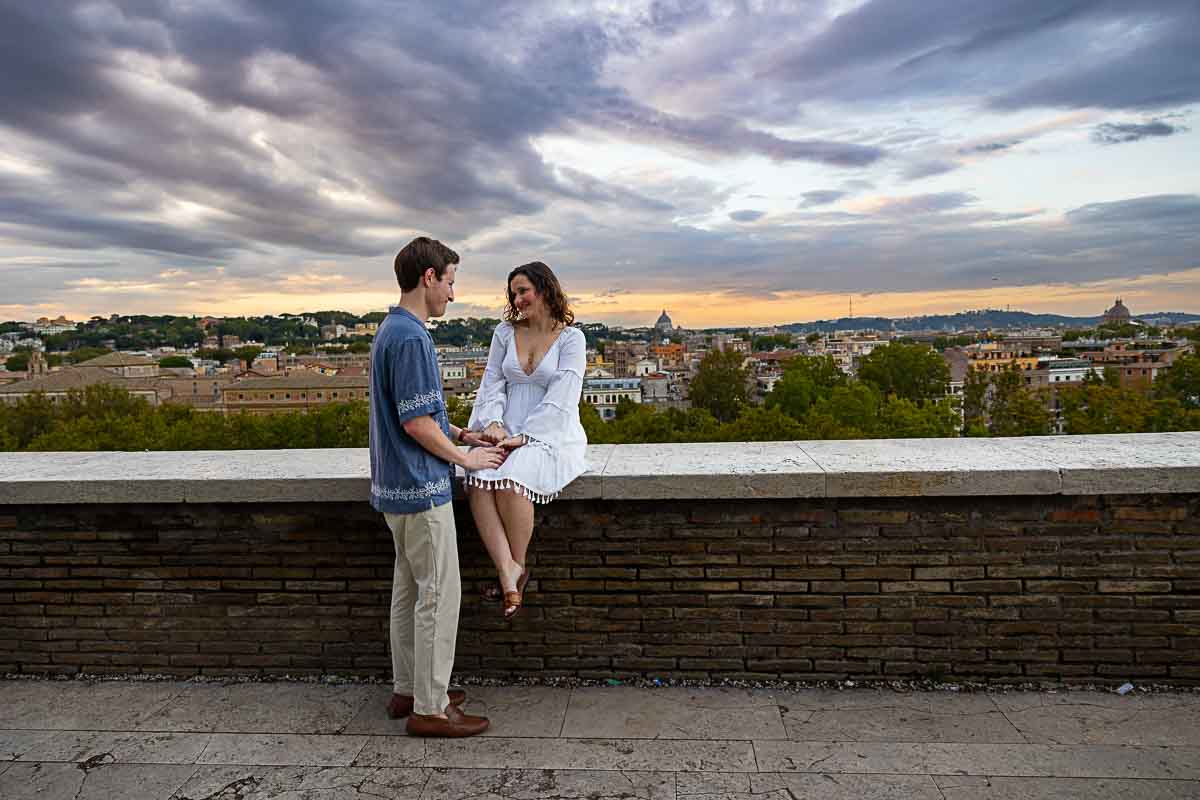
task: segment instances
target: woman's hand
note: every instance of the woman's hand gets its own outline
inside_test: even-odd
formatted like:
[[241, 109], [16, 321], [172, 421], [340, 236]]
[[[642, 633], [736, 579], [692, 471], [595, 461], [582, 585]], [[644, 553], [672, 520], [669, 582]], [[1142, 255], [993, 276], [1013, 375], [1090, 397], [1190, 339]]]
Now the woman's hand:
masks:
[[526, 437], [523, 435], [515, 435], [517, 436], [508, 437], [499, 442], [498, 446], [506, 450], [513, 450], [526, 444]]
[[510, 437], [507, 431], [500, 423], [492, 422], [479, 436], [489, 444], [498, 444]]
[[486, 447], [494, 444], [490, 440], [483, 438], [482, 434], [478, 432], [463, 429], [458, 440], [462, 443], [472, 447]]

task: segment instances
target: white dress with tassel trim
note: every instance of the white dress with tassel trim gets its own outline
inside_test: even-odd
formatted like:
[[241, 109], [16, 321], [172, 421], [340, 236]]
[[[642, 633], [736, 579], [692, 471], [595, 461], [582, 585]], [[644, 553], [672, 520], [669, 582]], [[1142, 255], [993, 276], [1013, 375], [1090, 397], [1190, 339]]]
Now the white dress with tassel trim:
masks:
[[525, 374], [518, 358], [514, 326], [505, 320], [496, 327], [490, 347], [488, 361], [468, 426], [471, 431], [481, 431], [493, 422], [499, 422], [511, 435], [526, 434], [528, 443], [514, 450], [499, 468], [467, 472], [467, 485], [490, 489], [514, 489], [535, 503], [549, 503], [569, 483], [586, 470], [586, 435], [580, 422], [578, 410], [586, 364], [586, 340], [580, 329], [569, 327], [564, 329], [531, 374]]

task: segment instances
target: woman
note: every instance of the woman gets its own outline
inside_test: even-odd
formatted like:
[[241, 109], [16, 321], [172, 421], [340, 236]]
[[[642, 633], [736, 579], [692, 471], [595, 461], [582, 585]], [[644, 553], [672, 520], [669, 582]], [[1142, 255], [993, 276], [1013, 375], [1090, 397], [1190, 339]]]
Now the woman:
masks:
[[531, 574], [525, 565], [534, 522], [534, 503], [550, 503], [568, 483], [585, 471], [586, 436], [577, 414], [586, 362], [586, 342], [583, 333], [572, 325], [574, 318], [558, 280], [546, 264], [537, 261], [516, 268], [508, 275], [506, 319], [495, 328], [484, 375], [467, 428], [511, 451], [502, 466], [467, 473], [468, 498], [477, 527], [496, 568], [499, 586], [505, 619], [513, 617], [522, 605], [522, 594]]

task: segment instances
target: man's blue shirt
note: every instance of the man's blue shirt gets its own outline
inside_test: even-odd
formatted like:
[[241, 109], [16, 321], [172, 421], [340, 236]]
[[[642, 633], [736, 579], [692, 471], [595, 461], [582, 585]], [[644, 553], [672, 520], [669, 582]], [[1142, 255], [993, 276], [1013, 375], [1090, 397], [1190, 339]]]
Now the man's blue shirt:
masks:
[[378, 329], [372, 345], [370, 377], [370, 425], [371, 503], [376, 510], [387, 513], [412, 513], [429, 509], [451, 501], [454, 466], [428, 452], [403, 429], [403, 422], [424, 415], [432, 415], [448, 437], [449, 425], [433, 341], [423, 324], [412, 313], [394, 306]]

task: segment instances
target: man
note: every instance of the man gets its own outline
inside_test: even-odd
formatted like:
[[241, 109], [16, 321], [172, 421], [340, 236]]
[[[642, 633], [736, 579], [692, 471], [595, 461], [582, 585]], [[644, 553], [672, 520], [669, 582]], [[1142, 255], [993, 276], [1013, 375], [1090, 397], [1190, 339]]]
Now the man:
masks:
[[[451, 499], [455, 463], [472, 470], [500, 466], [505, 452], [448, 423], [433, 342], [424, 325], [430, 317], [441, 317], [452, 300], [458, 254], [438, 241], [419, 236], [398, 252], [394, 266], [402, 297], [379, 327], [371, 350], [370, 391], [370, 442], [372, 507], [383, 513], [393, 536], [396, 553], [390, 615], [390, 637], [394, 686], [388, 712], [392, 718], [406, 717], [409, 735], [456, 737], [475, 735], [488, 729], [488, 718], [465, 715], [460, 709], [466, 693], [448, 688], [454, 660], [461, 594], [456, 532]], [[451, 440], [481, 446], [464, 455]]]

